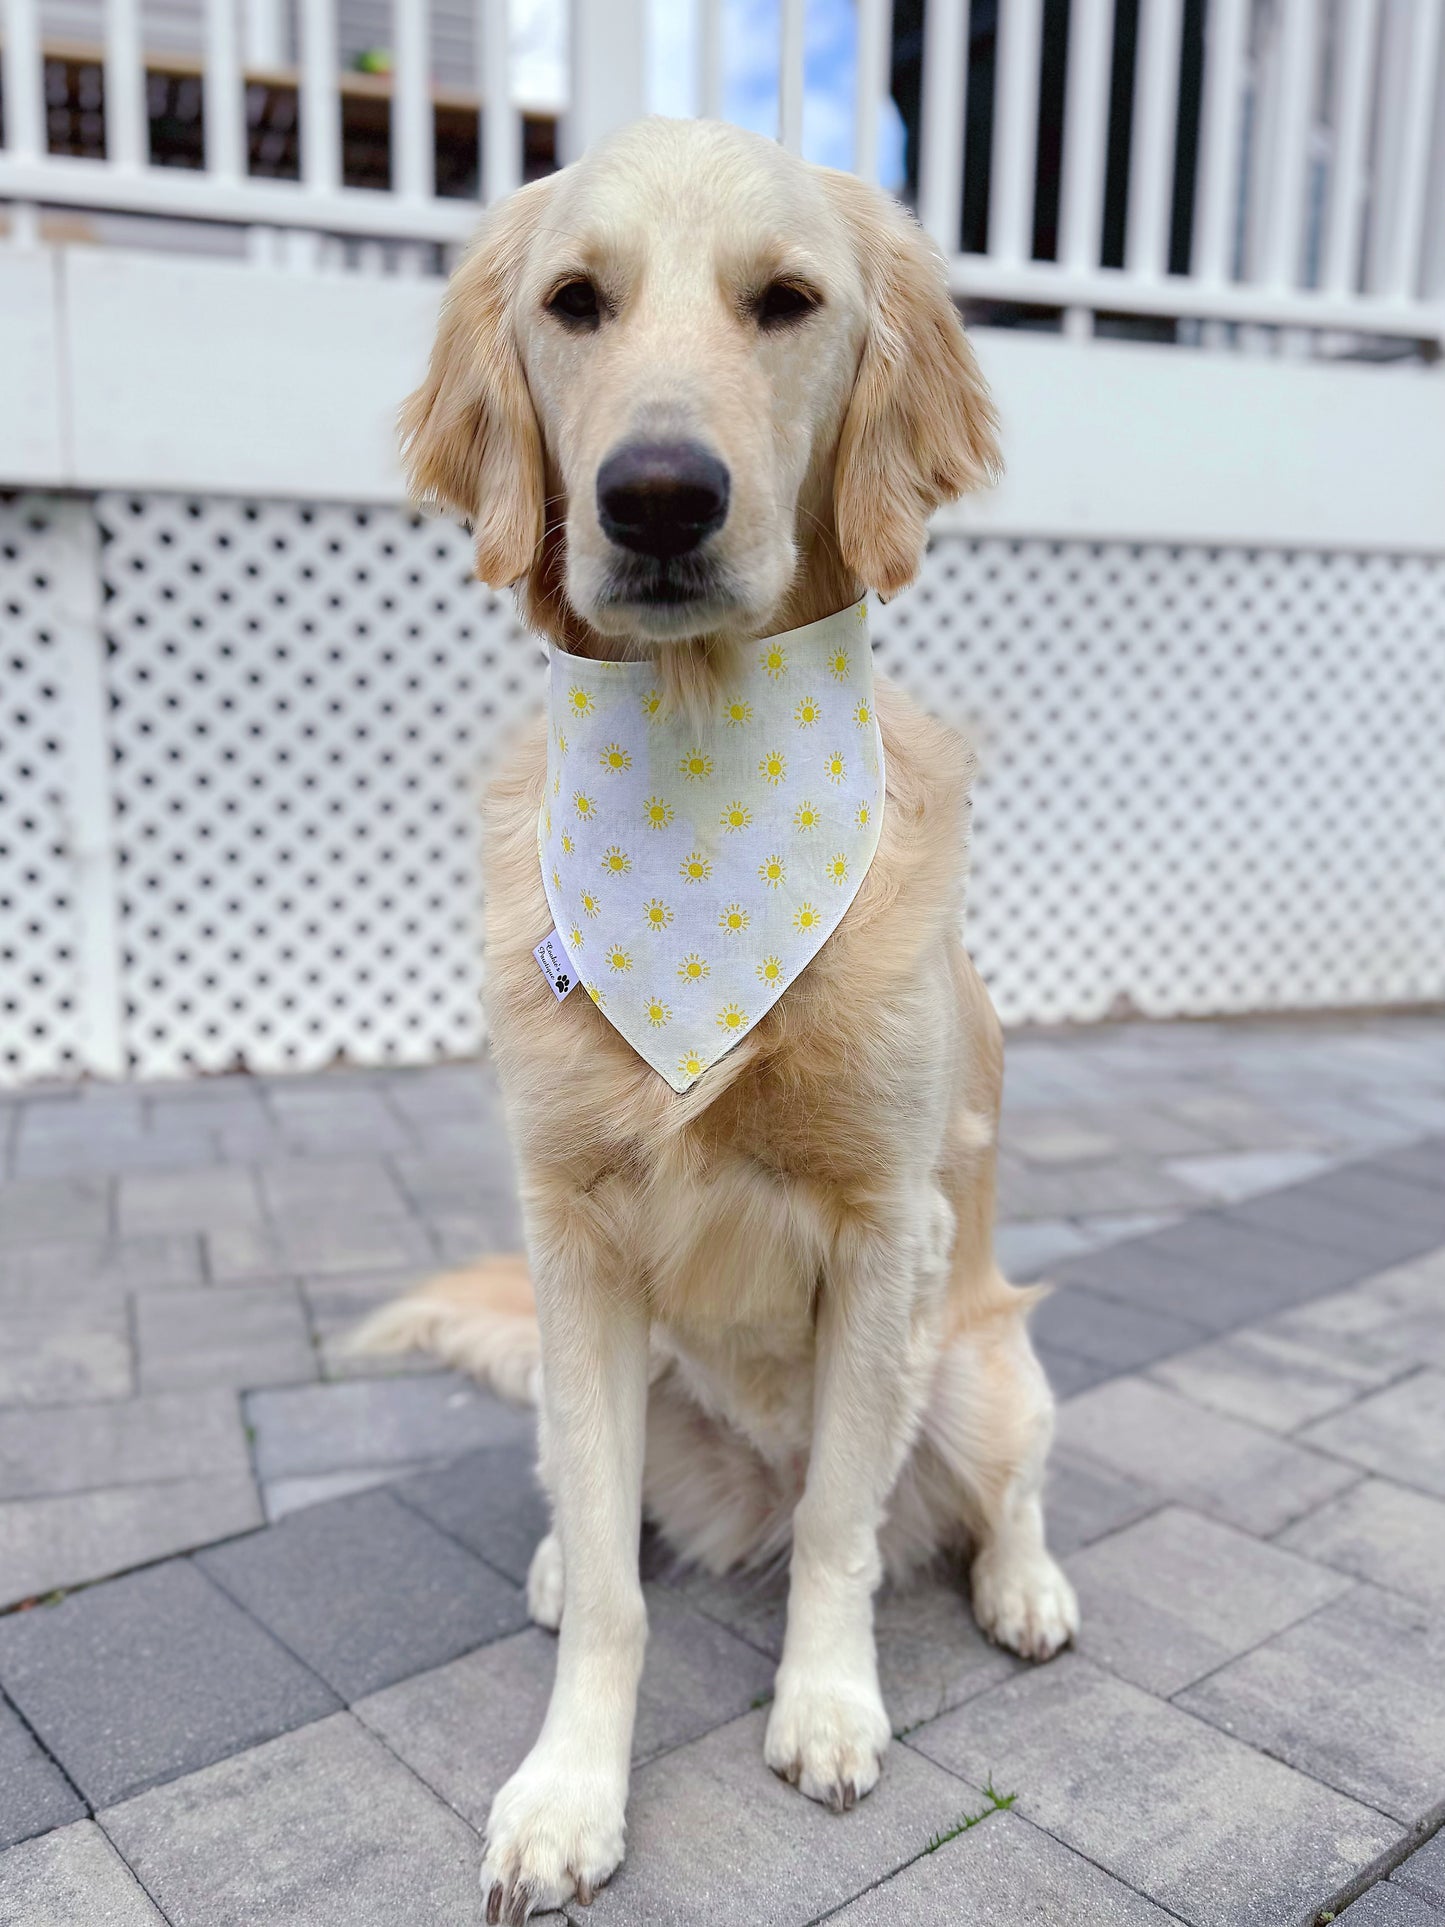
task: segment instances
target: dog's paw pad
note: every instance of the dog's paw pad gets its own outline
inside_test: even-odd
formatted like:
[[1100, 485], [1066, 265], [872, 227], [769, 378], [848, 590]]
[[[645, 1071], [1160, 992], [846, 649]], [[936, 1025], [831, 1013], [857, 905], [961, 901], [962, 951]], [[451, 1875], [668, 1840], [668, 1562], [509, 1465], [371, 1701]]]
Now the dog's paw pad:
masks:
[[573, 1900], [587, 1906], [621, 1861], [623, 1855], [625, 1787], [612, 1788], [587, 1775], [580, 1775], [529, 1760], [498, 1793], [490, 1813], [481, 1882], [487, 1927], [520, 1927], [535, 1913], [557, 1910]]
[[875, 1683], [849, 1685], [826, 1679], [785, 1681], [781, 1674], [765, 1737], [765, 1760], [771, 1769], [810, 1798], [838, 1812], [850, 1810], [876, 1786], [891, 1736], [888, 1719]]
[[980, 1629], [994, 1642], [1032, 1661], [1045, 1661], [1072, 1642], [1079, 1628], [1079, 1612], [1074, 1589], [1055, 1561], [1046, 1551], [1008, 1559], [986, 1550], [974, 1561], [971, 1578], [973, 1610]]

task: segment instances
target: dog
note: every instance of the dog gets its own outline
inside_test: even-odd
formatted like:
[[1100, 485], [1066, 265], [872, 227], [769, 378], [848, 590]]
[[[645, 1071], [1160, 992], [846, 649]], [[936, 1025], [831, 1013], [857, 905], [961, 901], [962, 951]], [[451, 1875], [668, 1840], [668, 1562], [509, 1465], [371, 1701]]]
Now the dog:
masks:
[[[532, 729], [490, 789], [485, 812], [488, 1031], [517, 1159], [528, 1251], [437, 1280], [382, 1312], [361, 1339], [371, 1349], [424, 1346], [539, 1409], [539, 1472], [554, 1512], [527, 1579], [532, 1618], [560, 1632], [554, 1689], [540, 1738], [491, 1806], [482, 1878], [489, 1923], [589, 1900], [622, 1861], [631, 1730], [646, 1630], [638, 1544], [644, 1512], [678, 1553], [715, 1571], [789, 1558], [788, 1624], [763, 1746], [767, 1764], [812, 1799], [845, 1810], [874, 1787], [891, 1737], [876, 1670], [872, 1598], [878, 1585], [951, 1549], [970, 1549], [972, 1609], [986, 1635], [1031, 1660], [1049, 1659], [1077, 1630], [1076, 1599], [1045, 1545], [1040, 1495], [1053, 1403], [1025, 1327], [1032, 1296], [1001, 1277], [991, 1247], [1003, 1041], [961, 937], [971, 759], [961, 740], [880, 679], [875, 694], [887, 793], [875, 851], [845, 915], [782, 996], [692, 1082], [661, 1077], [589, 996], [556, 998], [533, 953], [554, 918], [539, 865], [538, 824], [550, 814], [547, 725]], [[996, 476], [996, 418], [931, 243], [884, 193], [722, 123], [647, 120], [495, 208], [449, 286], [426, 379], [402, 412], [413, 491], [470, 522], [482, 581], [509, 586], [560, 664], [648, 663], [658, 702], [703, 737], [761, 639], [798, 633], [913, 580], [933, 509]]]

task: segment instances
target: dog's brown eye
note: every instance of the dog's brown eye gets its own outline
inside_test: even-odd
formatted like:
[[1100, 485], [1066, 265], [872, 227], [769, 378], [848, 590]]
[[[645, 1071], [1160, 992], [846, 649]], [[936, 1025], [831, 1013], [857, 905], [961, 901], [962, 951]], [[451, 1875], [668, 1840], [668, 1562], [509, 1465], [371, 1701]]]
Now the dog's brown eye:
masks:
[[600, 318], [600, 304], [597, 291], [587, 278], [579, 277], [563, 283], [551, 296], [546, 304], [549, 311], [559, 319], [571, 325], [595, 328]]
[[769, 285], [757, 302], [756, 315], [760, 326], [766, 328], [781, 327], [802, 319], [820, 305], [820, 298], [812, 290], [794, 282], [780, 280]]

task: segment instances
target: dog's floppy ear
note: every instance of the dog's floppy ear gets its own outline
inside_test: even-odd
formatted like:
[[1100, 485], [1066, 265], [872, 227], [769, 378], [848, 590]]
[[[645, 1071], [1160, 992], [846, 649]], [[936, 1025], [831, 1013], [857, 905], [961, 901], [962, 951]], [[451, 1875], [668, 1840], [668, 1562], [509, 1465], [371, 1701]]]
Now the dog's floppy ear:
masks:
[[1001, 468], [995, 411], [947, 287], [943, 262], [920, 226], [892, 198], [849, 175], [830, 175], [830, 186], [853, 233], [869, 299], [868, 330], [839, 443], [835, 481], [835, 515], [843, 562], [867, 586], [889, 596], [913, 581], [921, 562], [929, 516], [940, 504], [996, 480]]
[[400, 420], [403, 459], [413, 496], [450, 509], [473, 525], [477, 574], [496, 588], [514, 583], [529, 571], [543, 532], [544, 472], [540, 431], [514, 335], [510, 308], [512, 291], [550, 183], [544, 180], [520, 191], [488, 214], [472, 247], [449, 283], [425, 381], [403, 404]]

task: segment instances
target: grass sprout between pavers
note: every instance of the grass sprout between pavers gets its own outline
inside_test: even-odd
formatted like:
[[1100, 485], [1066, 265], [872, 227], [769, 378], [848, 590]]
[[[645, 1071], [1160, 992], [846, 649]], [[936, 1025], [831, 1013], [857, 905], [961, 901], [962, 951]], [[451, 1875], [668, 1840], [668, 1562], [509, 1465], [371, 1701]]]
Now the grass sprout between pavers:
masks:
[[995, 1812], [1011, 1810], [1018, 1796], [1016, 1791], [1001, 1796], [995, 1791], [991, 1774], [982, 1788], [988, 1804], [977, 1812], [963, 1815], [951, 1826], [932, 1835], [923, 1850], [924, 1855], [931, 1854], [965, 1832], [980, 1824]]

